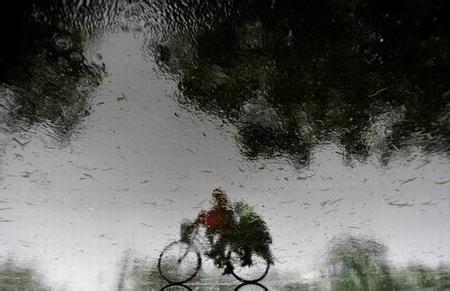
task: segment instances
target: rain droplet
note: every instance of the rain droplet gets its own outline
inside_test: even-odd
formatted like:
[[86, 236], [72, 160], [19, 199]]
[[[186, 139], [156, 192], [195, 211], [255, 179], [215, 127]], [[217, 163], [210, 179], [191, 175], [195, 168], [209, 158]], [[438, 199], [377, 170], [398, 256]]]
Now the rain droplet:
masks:
[[53, 39], [54, 44], [58, 50], [62, 51], [66, 51], [71, 49], [73, 45], [73, 43], [71, 37], [68, 35], [56, 34]]

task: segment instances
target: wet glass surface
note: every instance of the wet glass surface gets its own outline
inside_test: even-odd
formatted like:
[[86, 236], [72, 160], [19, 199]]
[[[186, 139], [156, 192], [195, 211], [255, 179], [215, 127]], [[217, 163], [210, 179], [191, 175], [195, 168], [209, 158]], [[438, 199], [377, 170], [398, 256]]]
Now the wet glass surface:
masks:
[[[20, 1], [0, 11], [0, 28], [3, 38], [0, 54], [0, 290], [159, 290], [168, 284], [157, 265], [162, 252], [172, 242], [182, 239], [186, 227], [199, 219], [199, 238], [194, 250], [190, 238], [177, 251], [189, 258], [183, 271], [196, 270], [195, 277], [183, 285], [196, 290], [297, 290], [314, 289], [409, 290], [415, 288], [450, 289], [450, 20], [450, 5], [445, 1], [414, 0], [404, 4], [381, 1], [229, 1], [138, 1], [87, 0], [71, 1]], [[249, 249], [254, 252], [254, 261], [271, 267], [258, 284], [242, 285], [236, 277]], [[224, 190], [228, 201], [224, 207], [210, 194], [217, 186]], [[237, 267], [230, 274], [222, 275], [229, 263]], [[197, 269], [197, 253], [202, 260]]]

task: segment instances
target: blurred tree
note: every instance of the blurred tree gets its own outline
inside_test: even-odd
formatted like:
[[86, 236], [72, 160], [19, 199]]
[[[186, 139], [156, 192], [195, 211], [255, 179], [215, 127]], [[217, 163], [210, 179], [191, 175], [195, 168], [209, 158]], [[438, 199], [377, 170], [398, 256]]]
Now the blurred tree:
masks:
[[50, 290], [42, 281], [40, 277], [36, 272], [36, 271], [28, 267], [23, 267], [19, 266], [10, 259], [0, 263], [0, 290]]
[[[87, 62], [83, 54], [83, 37], [81, 33], [65, 31], [56, 26], [51, 24], [51, 21], [45, 22], [38, 21], [35, 16], [36, 2], [21, 0], [14, 4], [10, 10], [2, 10], [7, 20], [1, 25], [0, 29], [5, 30], [11, 37], [6, 49], [2, 48], [0, 59], [1, 66], [0, 79], [0, 97], [7, 100], [7, 105], [3, 104], [7, 110], [9, 118], [4, 119], [8, 127], [3, 127], [3, 130], [20, 131], [29, 126], [36, 123], [44, 123], [54, 128], [57, 138], [65, 139], [69, 137], [80, 122], [90, 111], [89, 93], [94, 87], [98, 86], [103, 74], [102, 68]], [[57, 18], [62, 15], [55, 14], [50, 16]], [[45, 2], [41, 2], [41, 6], [46, 6]]]
[[[394, 152], [412, 146], [417, 146], [424, 150], [449, 152], [450, 136], [449, 116], [450, 102], [450, 66], [449, 17], [450, 5], [445, 1], [429, 1], [419, 0], [397, 3], [370, 0], [352, 1], [335, 1], [321, 0], [313, 3], [298, 1], [226, 1], [222, 7], [214, 1], [205, 6], [195, 1], [188, 1], [191, 5], [175, 10], [179, 19], [201, 20], [195, 23], [196, 29], [177, 34], [156, 49], [158, 63], [168, 71], [179, 75], [182, 101], [228, 120], [240, 128], [238, 139], [242, 145], [243, 153], [251, 158], [287, 155], [300, 166], [308, 164], [312, 147], [323, 143], [333, 142], [341, 146], [346, 162], [355, 159], [364, 160], [372, 153], [379, 152], [382, 161], [387, 163]], [[373, 127], [377, 122], [383, 129], [374, 137]]]
[[392, 277], [392, 271], [386, 259], [386, 247], [380, 243], [368, 238], [362, 237], [345, 236], [332, 239], [328, 255], [328, 262], [330, 266], [330, 270], [332, 289], [337, 290], [392, 290], [397, 288], [396, 283]]
[[330, 241], [329, 245], [326, 271], [331, 281], [331, 290], [414, 290], [419, 289], [446, 290], [450, 285], [450, 268], [443, 264], [436, 268], [430, 267], [423, 264], [414, 263], [402, 268], [395, 268], [390, 265], [387, 259], [387, 248], [379, 242], [370, 238], [346, 235], [336, 237]]

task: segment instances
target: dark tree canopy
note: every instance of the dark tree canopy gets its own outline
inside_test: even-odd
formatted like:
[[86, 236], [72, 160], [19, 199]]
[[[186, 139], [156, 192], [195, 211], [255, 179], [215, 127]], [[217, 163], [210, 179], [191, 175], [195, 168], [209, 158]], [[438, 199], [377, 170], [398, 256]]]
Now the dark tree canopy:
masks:
[[243, 154], [249, 158], [287, 156], [299, 166], [308, 165], [313, 148], [324, 143], [333, 143], [340, 147], [345, 161], [364, 160], [375, 152], [386, 164], [393, 154], [413, 146], [429, 152], [449, 153], [450, 119], [448, 112], [450, 108], [450, 4], [443, 0], [386, 1], [382, 0], [332, 0], [308, 1], [287, 0], [203, 1], [130, 1], [122, 2], [95, 0], [82, 7], [75, 3], [21, 0], [14, 2], [10, 10], [2, 10], [0, 28], [10, 41], [0, 51], [0, 82], [17, 94], [18, 109], [14, 118], [24, 118], [32, 122], [48, 120], [56, 124], [61, 132], [68, 132], [90, 112], [88, 95], [89, 89], [97, 86], [101, 76], [100, 70], [85, 62], [82, 52], [83, 36], [107, 29], [130, 29], [134, 20], [142, 21], [144, 32], [161, 32], [161, 41], [149, 48], [164, 71], [174, 75], [179, 80], [180, 101], [187, 103], [189, 108], [202, 110], [221, 117], [237, 126], [239, 130], [237, 138]]
[[[364, 160], [374, 151], [380, 152], [382, 161], [387, 162], [392, 154], [400, 149], [415, 145], [426, 151], [448, 152], [449, 146], [450, 57], [449, 30], [449, 4], [445, 1], [312, 1], [245, 1], [227, 2], [224, 10], [208, 7], [207, 12], [216, 13], [214, 19], [202, 18], [208, 24], [194, 32], [187, 30], [188, 37], [176, 36], [166, 45], [158, 47], [160, 64], [180, 76], [180, 89], [185, 101], [213, 114], [219, 114], [240, 128], [238, 139], [242, 145], [243, 153], [252, 159], [261, 156], [287, 155], [300, 165], [308, 164], [312, 147], [323, 143], [332, 142], [341, 146], [345, 158]], [[183, 12], [199, 15], [204, 11], [201, 4], [192, 2]], [[374, 133], [376, 126], [382, 127], [381, 131]]]

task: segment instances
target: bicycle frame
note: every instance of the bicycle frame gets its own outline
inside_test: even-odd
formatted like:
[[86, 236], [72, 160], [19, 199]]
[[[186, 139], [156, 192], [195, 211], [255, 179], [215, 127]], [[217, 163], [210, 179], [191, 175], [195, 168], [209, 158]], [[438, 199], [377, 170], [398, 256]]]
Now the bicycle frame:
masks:
[[[181, 262], [188, 254], [190, 249], [194, 248], [198, 252], [203, 255], [204, 251], [197, 246], [202, 245], [197, 237], [199, 232], [202, 225], [200, 223], [196, 223], [195, 227], [189, 236], [189, 238], [187, 242], [189, 246], [190, 246], [180, 258], [178, 261]], [[231, 245], [227, 245], [226, 248], [226, 253], [225, 257], [228, 264], [229, 263], [231, 255], [232, 249]], [[210, 242], [207, 246], [211, 246]], [[197, 241], [198, 243], [195, 242]]]
[[199, 231], [200, 227], [199, 223], [198, 225], [197, 223], [194, 229], [190, 235], [189, 234], [189, 239], [187, 243], [188, 243], [189, 247], [185, 252], [178, 260], [179, 263], [187, 256], [191, 248], [195, 247], [194, 241]]
[[[203, 248], [199, 247], [203, 245], [198, 237], [202, 224], [196, 223], [187, 236], [183, 236], [185, 239], [171, 243], [163, 250], [158, 261], [158, 267], [161, 274], [168, 282], [175, 283], [184, 283], [190, 280], [194, 277], [201, 266], [201, 255], [203, 254], [211, 258], [204, 252]], [[166, 248], [176, 243], [183, 243], [188, 246], [182, 255], [178, 259], [178, 265], [187, 257], [190, 252], [195, 252], [198, 258], [197, 267], [195, 271], [190, 278], [180, 282], [169, 279], [165, 276], [160, 268], [161, 259]], [[253, 279], [246, 279], [239, 275], [235, 273], [235, 268], [231, 259], [232, 253], [236, 251], [232, 244], [227, 244], [224, 255], [223, 267], [225, 268], [224, 274], [230, 274], [240, 281], [246, 283], [255, 283], [263, 279], [266, 275], [269, 269], [270, 265], [269, 260], [265, 259], [266, 263], [267, 263], [265, 271], [259, 276]], [[208, 247], [211, 243], [209, 240]]]

